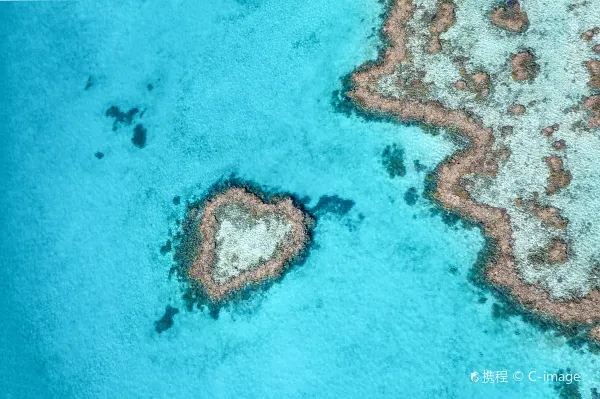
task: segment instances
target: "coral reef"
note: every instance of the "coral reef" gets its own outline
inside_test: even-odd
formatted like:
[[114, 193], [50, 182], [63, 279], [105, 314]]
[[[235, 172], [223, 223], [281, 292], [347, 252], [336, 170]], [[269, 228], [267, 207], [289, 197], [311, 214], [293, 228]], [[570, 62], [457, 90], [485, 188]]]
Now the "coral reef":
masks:
[[590, 60], [586, 62], [586, 67], [590, 76], [588, 84], [591, 88], [596, 89], [600, 89], [600, 61], [596, 60]]
[[513, 32], [523, 32], [528, 29], [529, 20], [526, 12], [522, 11], [518, 0], [516, 0], [511, 2], [512, 4], [505, 7], [500, 7], [494, 10], [490, 15], [490, 19], [493, 24], [506, 30]]
[[165, 313], [160, 319], [155, 322], [155, 331], [160, 334], [169, 329], [173, 326], [173, 317], [179, 313], [179, 309], [167, 305], [165, 309]]
[[513, 104], [508, 108], [508, 112], [513, 115], [522, 115], [526, 112], [526, 108], [524, 105], [520, 104]]
[[593, 40], [595, 36], [599, 33], [600, 33], [600, 28], [598, 27], [594, 27], [582, 33], [582, 39], [588, 42]]
[[557, 140], [552, 143], [553, 148], [557, 150], [563, 150], [567, 148], [566, 143], [567, 142], [563, 139], [559, 139], [561, 140]]
[[516, 205], [526, 210], [540, 220], [547, 226], [552, 228], [561, 230], [564, 229], [568, 226], [568, 220], [561, 215], [559, 209], [552, 206], [542, 205], [539, 201], [537, 193], [534, 193], [534, 198], [529, 200], [519, 199], [516, 200]]
[[259, 283], [279, 276], [290, 262], [301, 253], [309, 240], [308, 225], [312, 223], [312, 219], [295, 206], [292, 200], [286, 197], [277, 197], [266, 203], [255, 195], [240, 187], [232, 187], [205, 202], [203, 209], [193, 208], [189, 210], [188, 220], [199, 233], [195, 256], [188, 271], [189, 278], [197, 282], [213, 302], [221, 301], [235, 292], [249, 285]]
[[[493, 246], [484, 269], [486, 280], [528, 309], [561, 322], [593, 325], [600, 322], [600, 280], [593, 277], [592, 269], [600, 256], [594, 244], [600, 239], [598, 173], [586, 174], [600, 154], [593, 129], [600, 126], [600, 99], [593, 91], [598, 73], [597, 60], [589, 60], [589, 49], [580, 40], [594, 40], [595, 30], [586, 33], [584, 27], [600, 23], [600, 4], [582, 3], [576, 10], [565, 1], [558, 2], [563, 29], [544, 29], [550, 11], [545, 6], [511, 1], [500, 7], [492, 0], [469, 0], [454, 4], [429, 0], [393, 0], [382, 29], [387, 45], [376, 62], [367, 63], [353, 73], [348, 95], [363, 111], [410, 123], [420, 123], [466, 139], [465, 147], [439, 165], [435, 172], [436, 184], [430, 196], [443, 207], [479, 224]], [[520, 33], [527, 30], [527, 35], [517, 37], [507, 32]], [[539, 65], [543, 65], [545, 73], [539, 73]]]
[[526, 51], [521, 51], [511, 56], [512, 78], [517, 81], [534, 80], [537, 75], [539, 67], [535, 61], [534, 55], [528, 50], [524, 50]]
[[547, 137], [553, 137], [551, 136], [555, 133], [554, 132], [558, 131], [559, 127], [560, 127], [559, 124], [554, 124], [554, 125], [546, 127], [542, 130], [542, 134]]
[[431, 33], [431, 37], [427, 49], [430, 54], [438, 54], [442, 49], [442, 45], [440, 41], [440, 34], [447, 31], [455, 22], [454, 8], [455, 6], [453, 2], [447, 0], [445, 1], [439, 1], [436, 12], [432, 21], [430, 29]]
[[545, 158], [545, 161], [550, 171], [550, 176], [549, 174], [546, 190], [546, 195], [554, 195], [557, 191], [567, 187], [570, 183], [572, 179], [571, 173], [567, 170], [565, 170], [563, 160], [557, 156], [553, 155]]
[[594, 96], [587, 97], [584, 101], [582, 106], [585, 109], [592, 111], [592, 113], [589, 119], [589, 128], [600, 128], [600, 95], [592, 95]]
[[401, 177], [406, 174], [406, 168], [404, 162], [404, 151], [402, 148], [398, 148], [395, 144], [386, 146], [382, 154], [382, 162], [391, 179], [398, 176]]
[[568, 259], [568, 244], [564, 240], [557, 238], [553, 238], [547, 246], [544, 252], [546, 254], [546, 258], [545, 262], [552, 265], [559, 264], [565, 264]]

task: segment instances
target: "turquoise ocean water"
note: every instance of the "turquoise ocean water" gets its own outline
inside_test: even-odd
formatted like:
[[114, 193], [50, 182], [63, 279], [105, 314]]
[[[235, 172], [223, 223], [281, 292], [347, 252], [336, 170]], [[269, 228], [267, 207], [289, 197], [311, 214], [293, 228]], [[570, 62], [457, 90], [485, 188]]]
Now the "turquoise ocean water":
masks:
[[[422, 196], [426, 174], [458, 147], [447, 138], [426, 134], [418, 128], [368, 120], [341, 112], [332, 100], [334, 91], [342, 89], [341, 78], [365, 61], [376, 57], [383, 5], [375, 0], [314, 0], [308, 3], [288, 0], [205, 0], [164, 4], [148, 1], [106, 5], [83, 2], [35, 3], [0, 3], [1, 72], [0, 87], [1, 182], [0, 301], [0, 398], [518, 398], [589, 397], [600, 382], [597, 355], [565, 343], [566, 339], [502, 312], [494, 295], [467, 279], [485, 242], [479, 231], [444, 217]], [[280, 282], [240, 303], [222, 309], [217, 320], [202, 310], [186, 311], [180, 295], [185, 287], [169, 275], [173, 255], [160, 250], [178, 229], [176, 221], [184, 215], [185, 202], [201, 198], [212, 185], [232, 174], [272, 192], [289, 192], [315, 206], [322, 197], [335, 195], [353, 205], [347, 214], [320, 212], [313, 245], [305, 262], [293, 268]], [[568, 368], [583, 375], [579, 386], [527, 381], [487, 384], [470, 382], [470, 372], [490, 370], [554, 372]], [[406, 175], [390, 177], [384, 151], [403, 156]], [[168, 305], [179, 309], [172, 327], [159, 334], [154, 327]], [[415, 159], [427, 169], [413, 167]]]

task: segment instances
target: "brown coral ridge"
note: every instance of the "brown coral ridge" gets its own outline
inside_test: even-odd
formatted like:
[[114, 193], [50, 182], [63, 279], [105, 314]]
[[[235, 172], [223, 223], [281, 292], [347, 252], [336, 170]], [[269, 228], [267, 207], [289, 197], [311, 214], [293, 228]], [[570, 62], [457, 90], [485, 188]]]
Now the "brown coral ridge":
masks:
[[451, 1], [446, 0], [444, 1], [438, 1], [436, 14], [434, 16], [432, 20], [430, 28], [431, 34], [427, 49], [428, 54], [438, 54], [442, 49], [442, 44], [440, 40], [440, 35], [448, 30], [455, 22], [455, 4]]
[[[295, 206], [290, 198], [274, 198], [270, 203], [266, 203], [253, 194], [240, 187], [233, 187], [206, 202], [200, 219], [196, 227], [199, 232], [199, 247], [196, 251], [196, 255], [188, 271], [189, 278], [199, 283], [211, 300], [216, 303], [221, 301], [237, 291], [251, 284], [256, 284], [272, 278], [279, 277], [286, 267], [305, 247], [309, 239], [308, 226], [312, 220]], [[213, 277], [213, 271], [216, 261], [216, 234], [219, 228], [219, 224], [216, 217], [219, 210], [223, 207], [232, 204], [241, 206], [250, 210], [253, 216], [257, 218], [269, 214], [274, 214], [290, 222], [292, 226], [291, 231], [285, 239], [285, 245], [280, 246], [273, 257], [264, 261], [252, 269], [243, 271], [222, 283], [218, 283]], [[196, 220], [200, 209], [194, 208], [190, 210], [189, 219]]]
[[595, 95], [585, 98], [583, 104], [583, 108], [592, 111], [592, 115], [590, 116], [589, 125], [590, 128], [600, 128], [600, 95]]
[[506, 210], [477, 203], [463, 187], [464, 176], [470, 174], [483, 174], [494, 175], [497, 169], [495, 160], [491, 157], [494, 139], [492, 132], [464, 111], [447, 109], [437, 102], [388, 98], [374, 90], [380, 77], [393, 74], [397, 65], [407, 62], [406, 35], [406, 23], [412, 18], [415, 7], [411, 0], [394, 0], [382, 30], [390, 43], [376, 63], [368, 63], [351, 74], [353, 87], [347, 94], [361, 109], [372, 114], [390, 117], [400, 121], [417, 121], [453, 130], [469, 139], [469, 146], [438, 166], [436, 175], [437, 180], [433, 196], [442, 206], [458, 213], [463, 217], [481, 225], [484, 234], [491, 244], [484, 271], [485, 276], [497, 289], [508, 294], [524, 306], [542, 315], [552, 317], [563, 323], [584, 323], [589, 324], [600, 321], [600, 290], [591, 291], [587, 296], [576, 301], [555, 301], [551, 299], [549, 293], [539, 285], [528, 284], [523, 281], [515, 262], [510, 217]]
[[511, 75], [513, 80], [520, 81], [528, 80], [532, 81], [536, 78], [539, 68], [538, 64], [535, 62], [535, 58], [532, 52], [528, 50], [524, 50], [512, 55], [511, 60], [512, 73]]
[[515, 201], [516, 205], [521, 208], [530, 213], [540, 220], [545, 226], [560, 230], [565, 229], [568, 225], [568, 220], [562, 216], [559, 209], [548, 205], [544, 205], [539, 202], [539, 196], [535, 192], [533, 198], [534, 199], [522, 199], [520, 198]]
[[570, 172], [564, 168], [564, 163], [561, 157], [555, 155], [551, 155], [544, 158], [544, 162], [545, 161], [550, 171], [550, 174], [548, 178], [546, 189], [546, 195], [552, 195], [562, 189], [566, 188], [570, 183], [572, 179], [572, 176]]
[[526, 31], [529, 25], [529, 20], [526, 12], [522, 11], [518, 0], [517, 0], [507, 7], [501, 7], [494, 9], [490, 15], [490, 19], [493, 24], [501, 28], [512, 32], [521, 33]]
[[585, 63], [587, 69], [590, 76], [590, 79], [588, 83], [588, 86], [594, 89], [600, 89], [600, 61], [594, 60], [590, 60]]

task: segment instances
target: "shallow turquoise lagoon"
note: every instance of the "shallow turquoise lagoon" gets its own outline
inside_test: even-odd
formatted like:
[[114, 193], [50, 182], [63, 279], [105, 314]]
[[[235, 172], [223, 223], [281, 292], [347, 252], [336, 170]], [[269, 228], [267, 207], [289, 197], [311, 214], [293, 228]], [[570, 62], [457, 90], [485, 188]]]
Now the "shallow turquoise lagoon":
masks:
[[[383, 5], [375, 0], [237, 0], [161, 3], [147, 1], [108, 5], [79, 2], [41, 3], [0, 3], [2, 65], [0, 84], [1, 183], [0, 300], [2, 323], [0, 330], [0, 396], [10, 398], [529, 398], [592, 396], [592, 389], [599, 386], [597, 355], [566, 345], [565, 339], [512, 316], [499, 317], [497, 298], [467, 279], [485, 243], [480, 231], [443, 216], [422, 196], [427, 173], [458, 147], [446, 137], [426, 134], [418, 128], [366, 120], [343, 112], [333, 93], [342, 88], [341, 78], [363, 62], [376, 57]], [[160, 248], [178, 231], [176, 220], [184, 216], [185, 202], [201, 198], [211, 186], [233, 174], [270, 192], [289, 192], [315, 206], [322, 196], [337, 196], [354, 204], [348, 214], [320, 213], [309, 257], [280, 281], [240, 303], [222, 309], [217, 320], [202, 310], [186, 311], [181, 295], [185, 287], [169, 274], [173, 252], [161, 254]], [[583, 375], [578, 386], [511, 380], [515, 370], [555, 373], [568, 368]], [[471, 382], [470, 373], [507, 370], [508, 383]], [[154, 330], [167, 305], [180, 309], [172, 327], [160, 334]], [[405, 176], [390, 177], [386, 148], [404, 161]], [[120, 108], [113, 118], [105, 115], [112, 106]]]

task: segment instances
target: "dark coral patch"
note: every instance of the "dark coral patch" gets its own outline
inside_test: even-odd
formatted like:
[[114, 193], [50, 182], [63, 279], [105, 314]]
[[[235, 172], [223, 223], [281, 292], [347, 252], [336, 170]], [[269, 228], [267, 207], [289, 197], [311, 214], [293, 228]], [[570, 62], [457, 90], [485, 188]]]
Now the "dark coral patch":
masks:
[[347, 94], [353, 87], [352, 79], [350, 73], [341, 79], [342, 88], [332, 91], [331, 104], [335, 111], [343, 114], [347, 116], [351, 116], [355, 113], [360, 113], [361, 109], [357, 107], [355, 103], [349, 98]]
[[167, 241], [162, 247], [161, 245], [160, 252], [163, 256], [164, 255], [169, 252], [170, 252], [172, 248], [172, 244], [171, 240], [167, 240]]
[[152, 83], [148, 83], [147, 85], [147, 89], [148, 91], [152, 91], [154, 87]]
[[172, 201], [174, 205], [179, 205], [181, 201], [181, 197], [179, 196], [175, 196]]
[[420, 172], [426, 171], [428, 167], [420, 163], [421, 162], [417, 159], [418, 160], [414, 160], [413, 163], [415, 171]]
[[588, 336], [582, 335], [578, 335], [567, 339], [566, 344], [575, 350], [583, 348], [586, 345], [589, 340]]
[[86, 84], [84, 88], [84, 90], [87, 90], [93, 86], [93, 81], [91, 76], [89, 76]]
[[432, 215], [437, 215], [441, 216], [442, 220], [446, 225], [451, 227], [456, 225], [461, 219], [459, 214], [450, 210], [437, 206], [430, 209]]
[[398, 148], [395, 144], [386, 146], [382, 154], [382, 162], [391, 179], [397, 176], [405, 176], [406, 172], [406, 168], [404, 164], [404, 151], [402, 148]]
[[128, 112], [123, 112], [116, 106], [112, 106], [105, 112], [105, 116], [114, 118], [113, 127], [113, 131], [117, 130], [119, 124], [127, 126], [131, 125], [132, 122], [135, 115], [138, 114], [139, 110], [137, 107], [131, 108]]
[[132, 138], [131, 140], [133, 144], [139, 148], [143, 148], [145, 146], [147, 133], [147, 129], [144, 128], [142, 124], [137, 124], [134, 129], [134, 133]]
[[104, 153], [100, 152], [97, 152], [94, 154], [97, 159], [102, 159], [104, 157]]
[[351, 200], [341, 198], [337, 195], [329, 196], [325, 195], [320, 197], [318, 202], [312, 209], [312, 213], [319, 216], [328, 213], [337, 215], [342, 216], [348, 213], [352, 209], [355, 204], [355, 202]]
[[411, 206], [415, 205], [419, 197], [419, 196], [415, 187], [411, 187], [406, 191], [404, 195], [404, 199], [407, 204]]
[[443, 210], [441, 213], [442, 220], [445, 224], [449, 226], [453, 226], [461, 220], [461, 218], [459, 214], [455, 212]]
[[[571, 370], [567, 368], [567, 371], [560, 370], [555, 374], [549, 375], [550, 380], [554, 380], [555, 384], [554, 388], [558, 393], [558, 397], [561, 399], [581, 399], [582, 396], [579, 390], [579, 381], [572, 380], [570, 381], [564, 380], [560, 381], [560, 376], [572, 374]], [[556, 374], [558, 377], [554, 377]]]
[[166, 305], [165, 312], [161, 319], [155, 322], [155, 331], [159, 334], [169, 329], [173, 326], [173, 317], [179, 313], [179, 309]]
[[501, 319], [506, 320], [513, 316], [518, 316], [519, 314], [518, 308], [514, 307], [507, 303], [506, 304], [500, 303], [494, 303], [491, 308], [492, 312], [492, 317], [496, 319]]

